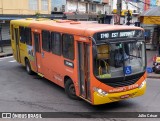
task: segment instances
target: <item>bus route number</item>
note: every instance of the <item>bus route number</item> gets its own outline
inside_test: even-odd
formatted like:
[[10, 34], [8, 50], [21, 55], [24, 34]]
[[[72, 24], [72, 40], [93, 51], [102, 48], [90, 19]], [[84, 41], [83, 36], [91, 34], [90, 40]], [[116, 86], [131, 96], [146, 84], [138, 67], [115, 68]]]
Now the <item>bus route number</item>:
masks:
[[109, 33], [101, 33], [101, 39], [104, 39], [109, 38]]

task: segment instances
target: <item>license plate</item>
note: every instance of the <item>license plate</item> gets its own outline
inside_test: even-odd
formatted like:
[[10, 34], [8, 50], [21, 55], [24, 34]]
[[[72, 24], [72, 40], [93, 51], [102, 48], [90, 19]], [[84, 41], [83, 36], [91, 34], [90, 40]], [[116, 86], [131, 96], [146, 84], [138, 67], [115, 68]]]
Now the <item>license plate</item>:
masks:
[[129, 97], [131, 95], [128, 94], [127, 95], [123, 95], [119, 97], [122, 99], [124, 99]]

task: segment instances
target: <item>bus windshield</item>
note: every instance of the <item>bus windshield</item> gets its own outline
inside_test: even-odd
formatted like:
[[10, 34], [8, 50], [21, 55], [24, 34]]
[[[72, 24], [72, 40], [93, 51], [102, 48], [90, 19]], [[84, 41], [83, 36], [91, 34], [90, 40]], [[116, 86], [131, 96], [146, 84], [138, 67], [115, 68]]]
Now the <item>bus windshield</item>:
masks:
[[127, 76], [132, 75], [146, 71], [145, 70], [146, 63], [145, 48], [145, 44], [143, 40], [135, 40], [137, 41], [132, 41], [118, 42], [107, 44], [100, 44], [96, 46], [97, 52], [97, 54], [93, 61], [94, 63], [94, 73], [97, 78], [113, 78]]

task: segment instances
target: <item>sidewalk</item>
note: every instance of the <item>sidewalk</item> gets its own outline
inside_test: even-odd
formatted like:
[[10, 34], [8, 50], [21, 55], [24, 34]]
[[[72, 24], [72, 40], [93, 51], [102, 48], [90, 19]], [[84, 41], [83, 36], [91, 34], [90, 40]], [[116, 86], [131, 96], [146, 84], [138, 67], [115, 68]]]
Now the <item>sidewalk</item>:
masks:
[[[157, 54], [157, 51], [146, 50], [147, 54], [147, 67], [153, 67], [153, 60], [152, 62], [153, 57]], [[11, 56], [12, 54], [12, 50], [11, 46], [5, 46], [4, 48], [3, 46], [3, 51], [1, 54], [1, 47], [0, 50], [0, 57]], [[159, 78], [160, 80], [160, 74], [155, 74], [153, 71], [152, 73], [148, 73], [148, 78]]]
[[3, 48], [3, 52], [1, 52], [1, 47], [0, 50], [0, 57], [10, 56], [14, 53], [12, 53], [12, 49], [11, 46], [4, 46]]
[[151, 78], [160, 79], [160, 74], [157, 74], [153, 72], [152, 73], [148, 73], [147, 76], [147, 78]]
[[[146, 50], [147, 54], [147, 67], [153, 67], [153, 58], [158, 52], [159, 51]], [[151, 73], [146, 74], [149, 75], [146, 77], [151, 78], [157, 78], [158, 79], [159, 78], [160, 80], [160, 74], [157, 74], [153, 72]]]

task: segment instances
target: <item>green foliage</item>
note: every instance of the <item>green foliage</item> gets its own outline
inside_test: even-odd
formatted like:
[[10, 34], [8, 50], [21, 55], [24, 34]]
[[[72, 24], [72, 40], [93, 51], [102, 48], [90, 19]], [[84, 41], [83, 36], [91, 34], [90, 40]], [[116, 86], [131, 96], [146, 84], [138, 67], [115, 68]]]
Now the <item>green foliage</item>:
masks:
[[36, 18], [40, 18], [41, 16], [40, 12], [37, 11], [35, 14]]

